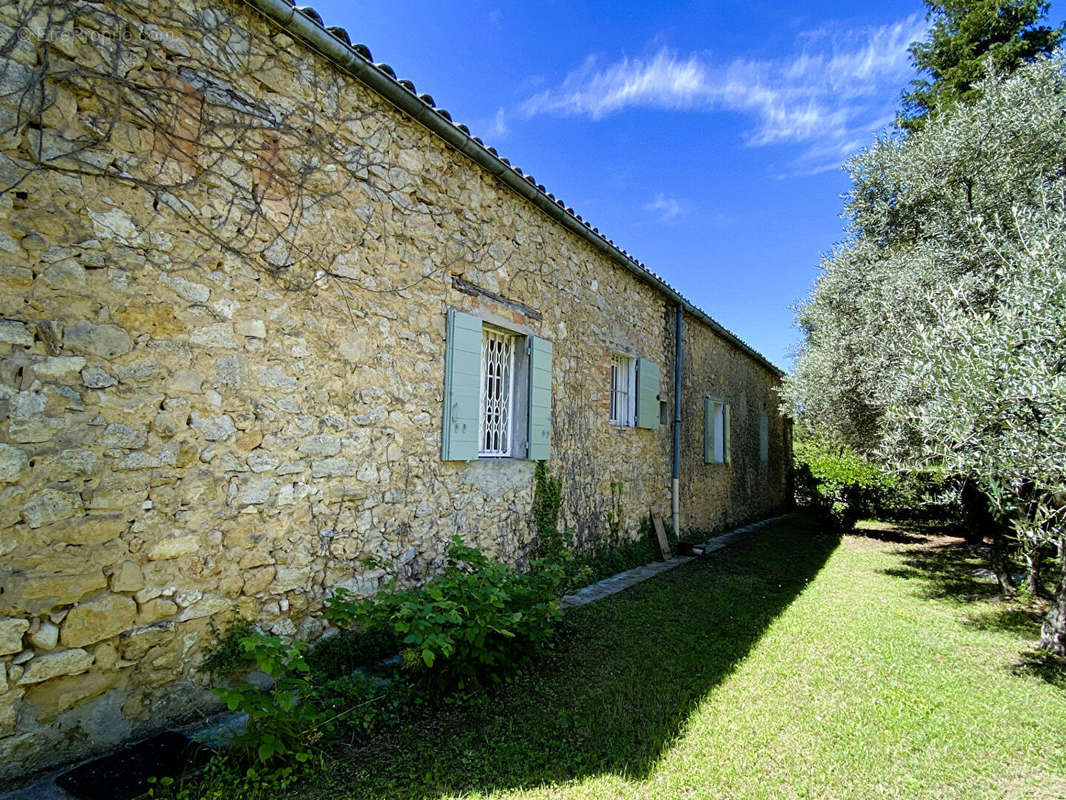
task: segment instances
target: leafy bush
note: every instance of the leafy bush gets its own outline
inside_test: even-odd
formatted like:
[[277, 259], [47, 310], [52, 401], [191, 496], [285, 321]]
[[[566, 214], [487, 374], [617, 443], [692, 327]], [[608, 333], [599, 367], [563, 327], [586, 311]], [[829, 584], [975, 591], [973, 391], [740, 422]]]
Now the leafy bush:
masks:
[[884, 506], [887, 500], [899, 487], [899, 480], [895, 475], [885, 472], [844, 446], [836, 447], [813, 442], [797, 442], [794, 447], [795, 460], [794, 483], [798, 504], [828, 515], [840, 530], [849, 531], [859, 519]]
[[402, 644], [405, 668], [420, 679], [439, 688], [455, 688], [490, 681], [495, 682], [506, 676], [523, 657], [549, 640], [561, 615], [556, 596], [564, 574], [559, 564], [546, 560], [535, 560], [526, 574], [486, 557], [479, 549], [465, 545], [455, 536], [449, 549], [446, 571], [419, 588], [399, 589], [393, 579], [383, 592], [364, 600], [354, 600], [340, 588], [328, 603], [326, 617], [342, 628], [391, 633]]
[[242, 711], [249, 716], [246, 730], [234, 738], [232, 744], [236, 751], [252, 760], [268, 763], [282, 756], [301, 764], [311, 758], [310, 745], [314, 736], [313, 732], [321, 720], [314, 703], [309, 702], [315, 691], [308, 675], [310, 670], [305, 660], [306, 643], [298, 642], [287, 644], [277, 637], [254, 633], [240, 639], [240, 644], [256, 668], [272, 680], [268, 689], [246, 681], [234, 687], [222, 687], [212, 690], [232, 711]]
[[[351, 735], [367, 734], [383, 724], [394, 722], [407, 701], [405, 687], [362, 672], [337, 669], [337, 662], [319, 661], [315, 670], [308, 662], [309, 646], [302, 642], [287, 643], [275, 636], [252, 632], [239, 639], [244, 664], [263, 673], [270, 680], [253, 682], [247, 680], [236, 685], [212, 690], [233, 711], [244, 712], [248, 717], [246, 728], [231, 741], [231, 753], [247, 770], [240, 778], [241, 785], [282, 788], [296, 778], [301, 770], [313, 761], [317, 744], [343, 733]], [[335, 669], [324, 669], [325, 662]]]

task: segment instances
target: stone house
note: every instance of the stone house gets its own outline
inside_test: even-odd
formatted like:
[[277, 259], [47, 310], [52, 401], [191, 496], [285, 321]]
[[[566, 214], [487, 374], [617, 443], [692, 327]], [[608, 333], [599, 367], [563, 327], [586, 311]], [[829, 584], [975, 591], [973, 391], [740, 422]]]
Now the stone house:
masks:
[[446, 542], [455, 534], [520, 565], [531, 543], [530, 509], [535, 461], [545, 460], [564, 483], [563, 521], [583, 547], [609, 533], [638, 536], [653, 508], [684, 530], [711, 530], [771, 514], [788, 502], [789, 427], [777, 410], [779, 371], [417, 91], [310, 9], [296, 11], [281, 0], [128, 1], [17, 0], [0, 12], [0, 276], [0, 782], [73, 759], [183, 719], [207, 706], [206, 679], [197, 672], [212, 621], [238, 614], [279, 635], [313, 638], [322, 633], [321, 602], [333, 586], [372, 593], [383, 573], [361, 566], [372, 555], [414, 581], [440, 568]]

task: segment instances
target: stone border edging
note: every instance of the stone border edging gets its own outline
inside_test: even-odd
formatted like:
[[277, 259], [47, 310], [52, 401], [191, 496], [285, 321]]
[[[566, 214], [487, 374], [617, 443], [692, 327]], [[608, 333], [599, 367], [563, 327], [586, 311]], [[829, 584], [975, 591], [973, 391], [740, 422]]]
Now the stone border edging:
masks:
[[[649, 563], [611, 576], [581, 589], [574, 594], [564, 595], [561, 599], [561, 606], [564, 611], [589, 604], [622, 591], [657, 575], [694, 560], [700, 556], [676, 556], [666, 561]], [[703, 555], [724, 548], [742, 536], [793, 516], [793, 513], [787, 513], [748, 524], [713, 538], [701, 545], [694, 545], [703, 549]]]

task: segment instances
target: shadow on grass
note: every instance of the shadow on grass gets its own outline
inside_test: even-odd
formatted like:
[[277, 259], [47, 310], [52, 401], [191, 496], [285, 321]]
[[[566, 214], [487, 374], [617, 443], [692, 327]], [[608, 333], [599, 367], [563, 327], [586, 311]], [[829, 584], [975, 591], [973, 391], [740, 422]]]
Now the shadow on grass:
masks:
[[924, 584], [920, 595], [928, 599], [952, 600], [958, 602], [970, 602], [975, 600], [996, 598], [1000, 594], [998, 584], [986, 574], [980, 571], [987, 569], [987, 561], [975, 553], [973, 549], [962, 540], [951, 538], [934, 539], [928, 536], [923, 546], [906, 550], [899, 559], [900, 566], [883, 570], [883, 574], [901, 578], [921, 580]]
[[1066, 659], [1060, 658], [1043, 651], [1028, 651], [1023, 654], [1012, 670], [1014, 674], [1038, 678], [1061, 690], [1066, 691]]
[[601, 602], [569, 612], [556, 649], [546, 652], [510, 685], [485, 694], [461, 708], [405, 725], [361, 749], [337, 753], [328, 777], [298, 790], [299, 797], [405, 798], [531, 787], [608, 772], [639, 778], [647, 775], [667, 747], [676, 739], [694, 707], [736, 668], [765, 630], [817, 574], [840, 541], [810, 521], [794, 518]]

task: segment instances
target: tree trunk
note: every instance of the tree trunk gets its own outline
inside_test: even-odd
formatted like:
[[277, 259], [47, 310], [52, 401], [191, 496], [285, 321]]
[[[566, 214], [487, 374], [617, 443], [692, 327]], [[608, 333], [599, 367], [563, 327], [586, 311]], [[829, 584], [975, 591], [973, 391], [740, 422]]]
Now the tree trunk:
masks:
[[968, 478], [963, 481], [960, 499], [965, 523], [964, 532], [964, 537], [969, 544], [974, 545], [981, 544], [987, 535], [994, 537], [997, 526], [994, 518], [989, 511], [987, 497], [980, 489], [974, 480]]
[[1066, 560], [1062, 564], [1061, 573], [1054, 599], [1042, 627], [1042, 634], [1040, 642], [1040, 649], [1048, 651], [1062, 657], [1066, 657]]
[[1043, 552], [1040, 547], [1030, 543], [1030, 549], [1026, 552], [1027, 574], [1027, 585], [1028, 593], [1033, 597], [1040, 597], [1040, 580]]
[[996, 576], [1003, 597], [1013, 597], [1017, 590], [1012, 581], [1010, 560], [1008, 554], [1008, 542], [1005, 533], [1001, 530], [997, 530], [991, 533], [990, 565]]

